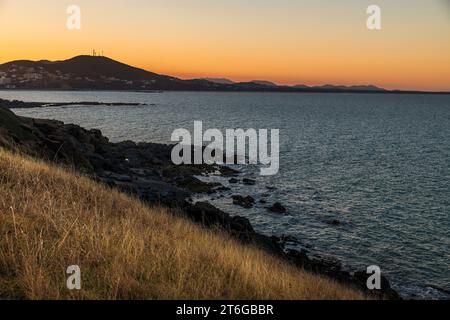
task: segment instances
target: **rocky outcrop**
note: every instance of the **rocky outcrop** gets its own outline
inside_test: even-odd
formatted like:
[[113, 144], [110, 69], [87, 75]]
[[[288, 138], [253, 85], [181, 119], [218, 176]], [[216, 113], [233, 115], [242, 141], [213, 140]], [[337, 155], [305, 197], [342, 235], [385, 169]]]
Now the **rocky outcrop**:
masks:
[[216, 168], [187, 166], [181, 168], [173, 165], [171, 161], [171, 146], [158, 144], [144, 143], [137, 144], [131, 141], [112, 143], [97, 130], [87, 130], [75, 125], [65, 124], [59, 121], [34, 119], [15, 116], [10, 110], [0, 109], [0, 146], [16, 150], [50, 161], [69, 166], [92, 177], [97, 181], [101, 182], [137, 196], [152, 204], [161, 204], [172, 207], [180, 207], [185, 205], [185, 200], [190, 197], [192, 192], [201, 193], [212, 192], [221, 185], [205, 183], [194, 177], [205, 172], [212, 172]]
[[243, 184], [248, 186], [252, 186], [256, 184], [256, 181], [252, 179], [246, 178], [244, 179], [243, 180]]
[[55, 102], [50, 103], [30, 102], [26, 102], [15, 100], [8, 100], [0, 99], [0, 106], [10, 109], [16, 109], [37, 108], [52, 107], [75, 106], [142, 106], [146, 104], [138, 103], [125, 103], [115, 102], [111, 103], [111, 102], [106, 103], [102, 102], [71, 102], [53, 103]]
[[389, 282], [386, 277], [381, 276], [381, 290], [368, 290], [367, 281], [370, 275], [365, 272], [359, 272], [351, 273], [342, 269], [341, 263], [337, 260], [331, 257], [310, 258], [310, 253], [306, 250], [296, 251], [298, 250], [288, 250], [285, 254], [285, 259], [286, 259], [298, 267], [302, 269], [326, 276], [353, 287], [363, 292], [367, 292], [371, 296], [382, 299], [386, 299], [397, 300], [401, 299], [398, 293], [392, 289]]
[[287, 212], [287, 210], [281, 203], [277, 202], [272, 205], [272, 206], [268, 208], [268, 210], [274, 213], [276, 213], [283, 214]]
[[20, 101], [16, 100], [8, 100], [0, 99], [0, 106], [4, 108], [9, 108], [13, 109], [13, 108], [17, 109], [22, 108], [35, 108], [40, 107], [43, 105], [41, 103], [27, 102]]
[[233, 197], [232, 195], [233, 203], [234, 204], [240, 206], [244, 208], [248, 209], [252, 208], [255, 203], [255, 199], [253, 197], [249, 196], [244, 197], [239, 195], [234, 195]]

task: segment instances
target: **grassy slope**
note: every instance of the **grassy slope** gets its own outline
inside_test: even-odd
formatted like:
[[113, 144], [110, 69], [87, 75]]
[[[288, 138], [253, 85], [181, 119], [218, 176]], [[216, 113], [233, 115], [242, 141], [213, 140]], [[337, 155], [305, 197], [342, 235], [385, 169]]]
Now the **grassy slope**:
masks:
[[[265, 299], [362, 299], [361, 294], [326, 279], [297, 270], [256, 249], [240, 245], [217, 232], [213, 233], [175, 216], [163, 208], [150, 208], [138, 201], [77, 175], [49, 165], [12, 154], [0, 149], [0, 298], [43, 299]], [[66, 289], [66, 268], [73, 264], [80, 265], [82, 273], [82, 290], [75, 292]]]

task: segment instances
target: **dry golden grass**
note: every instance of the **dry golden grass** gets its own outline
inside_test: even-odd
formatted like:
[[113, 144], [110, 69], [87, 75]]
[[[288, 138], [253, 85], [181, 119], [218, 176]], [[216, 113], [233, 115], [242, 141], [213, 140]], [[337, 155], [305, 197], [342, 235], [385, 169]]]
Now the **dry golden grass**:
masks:
[[[62, 169], [0, 150], [0, 298], [16, 299], [363, 299], [363, 295], [327, 279], [300, 271], [257, 249], [238, 244], [223, 234], [215, 234], [174, 215], [164, 208], [150, 208], [137, 200], [93, 182], [88, 179]], [[80, 265], [82, 274], [82, 291], [69, 291], [66, 286], [66, 268], [71, 265]]]

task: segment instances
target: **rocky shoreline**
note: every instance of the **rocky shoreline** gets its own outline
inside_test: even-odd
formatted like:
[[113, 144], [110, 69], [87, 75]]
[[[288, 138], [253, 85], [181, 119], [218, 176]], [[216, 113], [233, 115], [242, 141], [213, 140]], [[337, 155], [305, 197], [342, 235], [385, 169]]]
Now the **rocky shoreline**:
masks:
[[[382, 290], [374, 292], [367, 289], [366, 282], [368, 276], [365, 271], [353, 273], [345, 271], [338, 260], [327, 258], [313, 258], [308, 251], [286, 250], [286, 243], [297, 239], [288, 239], [284, 237], [270, 237], [256, 233], [248, 219], [241, 217], [232, 217], [207, 202], [194, 203], [191, 198], [196, 194], [211, 194], [220, 193], [225, 187], [220, 184], [202, 182], [197, 176], [218, 173], [232, 181], [237, 181], [238, 172], [228, 167], [218, 166], [174, 166], [171, 161], [171, 152], [172, 146], [152, 143], [135, 143], [131, 141], [112, 143], [98, 130], [87, 130], [75, 125], [63, 123], [59, 121], [26, 118], [17, 116], [0, 103], [0, 147], [18, 151], [43, 159], [70, 167], [100, 182], [135, 196], [152, 205], [159, 205], [174, 208], [177, 212], [206, 227], [219, 228], [226, 231], [234, 238], [244, 243], [254, 245], [275, 255], [303, 269], [326, 276], [361, 290], [374, 297], [388, 299], [400, 299], [400, 295], [391, 288], [387, 279], [382, 279]], [[238, 205], [246, 207], [253, 205], [254, 199], [247, 197], [235, 196], [233, 200]], [[283, 206], [278, 202], [267, 207], [275, 212], [283, 212]], [[252, 179], [245, 179], [244, 183], [252, 184]]]

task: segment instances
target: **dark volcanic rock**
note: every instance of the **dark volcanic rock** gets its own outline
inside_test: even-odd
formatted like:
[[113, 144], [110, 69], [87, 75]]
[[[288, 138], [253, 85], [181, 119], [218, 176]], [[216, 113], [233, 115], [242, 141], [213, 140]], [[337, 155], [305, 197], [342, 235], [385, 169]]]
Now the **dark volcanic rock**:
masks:
[[341, 225], [341, 222], [339, 220], [335, 219], [331, 220], [326, 220], [325, 222], [330, 225], [333, 226], [337, 226]]
[[[392, 289], [390, 284], [388, 280], [385, 276], [381, 275], [381, 289], [379, 290], [371, 290], [371, 292], [375, 295], [377, 295], [382, 298], [393, 300], [397, 300], [401, 299], [399, 295], [396, 291]], [[355, 272], [353, 277], [351, 278], [355, 280], [356, 284], [359, 284], [359, 288], [362, 290], [367, 290], [367, 281], [370, 276], [370, 275], [363, 271], [359, 271], [361, 272]]]
[[252, 208], [255, 202], [255, 200], [253, 197], [249, 196], [243, 197], [244, 196], [235, 195], [233, 197], [232, 195], [233, 203], [233, 204], [238, 205], [247, 209]]
[[271, 212], [283, 214], [287, 212], [287, 209], [280, 203], [278, 202], [274, 204], [269, 208], [268, 208]]
[[222, 176], [227, 177], [235, 176], [239, 174], [239, 172], [238, 171], [226, 166], [221, 166], [217, 168], [219, 169], [218, 170]]
[[250, 223], [248, 219], [241, 217], [230, 217], [230, 215], [216, 208], [208, 202], [200, 202], [193, 205], [189, 205], [184, 209], [184, 213], [191, 219], [207, 227], [218, 227], [228, 232], [233, 236], [244, 243], [255, 245], [276, 255], [281, 256], [283, 251], [283, 249], [275, 239], [256, 233]]
[[444, 288], [431, 284], [427, 284], [426, 287], [433, 289], [437, 291], [446, 295], [449, 295], [450, 297], [450, 290]]
[[[199, 202], [189, 207], [185, 210], [188, 216], [194, 220], [194, 221], [199, 222], [203, 225], [208, 227], [216, 225], [221, 226], [229, 230], [233, 229], [232, 219], [228, 214], [218, 209], [209, 203], [205, 202]], [[245, 231], [253, 231], [252, 229], [244, 230]], [[243, 229], [239, 228], [241, 230]]]
[[338, 226], [342, 223], [338, 220], [334, 220], [330, 222], [332, 223], [331, 224], [335, 226]]
[[276, 237], [276, 240], [284, 246], [289, 243], [292, 244], [300, 244], [301, 242], [296, 237], [288, 235], [283, 235], [279, 237]]
[[243, 184], [245, 185], [252, 186], [256, 184], [256, 181], [252, 179], [245, 178], [244, 180], [243, 178]]
[[51, 107], [75, 106], [144, 106], [147, 104], [135, 103], [123, 103], [115, 102], [111, 103], [99, 102], [75, 102], [51, 103], [29, 102], [18, 101], [16, 100], [8, 100], [0, 99], [0, 106], [10, 109], [38, 108]]
[[210, 194], [216, 192], [218, 187], [219, 188], [223, 186], [222, 185], [218, 183], [207, 183], [200, 180], [194, 177], [190, 176], [180, 176], [176, 182], [177, 185], [190, 191], [194, 193], [206, 193]]
[[226, 187], [222, 185], [219, 186], [213, 190], [215, 192], [213, 193], [220, 192], [226, 192], [231, 191], [231, 188]]
[[[209, 192], [221, 185], [203, 183], [193, 176], [201, 173], [204, 168], [175, 168], [171, 162], [171, 146], [147, 143], [137, 144], [131, 141], [112, 143], [97, 130], [87, 130], [75, 125], [67, 125], [59, 121], [26, 118], [17, 116], [7, 109], [0, 108], [0, 145], [9, 149], [16, 150], [50, 161], [71, 167], [94, 178], [95, 180], [137, 196], [150, 203], [161, 204], [172, 207], [180, 207], [192, 192]], [[208, 167], [211, 171], [216, 170]]]
[[9, 108], [13, 109], [16, 108], [33, 108], [40, 107], [43, 105], [39, 103], [32, 103], [14, 100], [8, 100], [0, 99], [0, 107]]
[[342, 266], [340, 262], [334, 258], [330, 257], [322, 257], [310, 258], [308, 251], [304, 250], [299, 251], [295, 250], [288, 250], [285, 254], [285, 258], [299, 268], [329, 277], [363, 292], [371, 296], [382, 299], [400, 300], [401, 298], [396, 291], [392, 289], [388, 280], [383, 276], [380, 278], [382, 279], [381, 290], [369, 290], [367, 286], [367, 281], [370, 276], [365, 272], [357, 272], [353, 275], [346, 271], [342, 270]]

